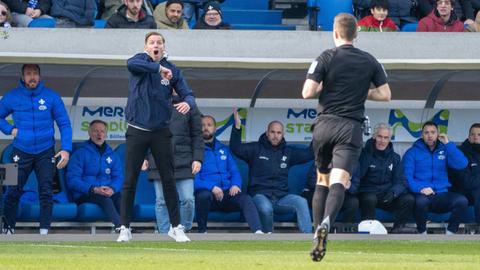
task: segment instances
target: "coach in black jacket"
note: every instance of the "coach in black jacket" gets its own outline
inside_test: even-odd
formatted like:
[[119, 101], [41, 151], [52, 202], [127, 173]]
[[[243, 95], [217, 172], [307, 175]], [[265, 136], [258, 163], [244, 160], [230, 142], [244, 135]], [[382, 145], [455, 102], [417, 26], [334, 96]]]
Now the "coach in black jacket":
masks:
[[368, 220], [375, 219], [375, 209], [376, 207], [389, 211], [395, 211], [395, 217], [394, 226], [391, 233], [414, 233], [415, 230], [404, 227], [413, 212], [414, 199], [413, 195], [407, 192], [407, 183], [400, 157], [393, 149], [391, 141], [391, 129], [389, 125], [381, 123], [376, 126], [374, 132], [373, 137], [367, 141], [363, 149], [359, 160], [359, 164], [352, 178], [352, 185], [349, 192], [356, 193], [358, 191], [362, 220]]

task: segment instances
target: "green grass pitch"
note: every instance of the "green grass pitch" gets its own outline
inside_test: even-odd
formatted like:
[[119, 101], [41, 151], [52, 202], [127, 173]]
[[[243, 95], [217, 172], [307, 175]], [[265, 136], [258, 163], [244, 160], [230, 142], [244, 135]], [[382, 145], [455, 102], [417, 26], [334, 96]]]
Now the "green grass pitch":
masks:
[[88, 242], [62, 243], [48, 242], [43, 243], [21, 242], [0, 242], [0, 270], [19, 269], [93, 269], [97, 270], [106, 269], [153, 269], [157, 270], [174, 269], [184, 270], [189, 269], [247, 270], [254, 269], [279, 269], [283, 270], [302, 269], [346, 269], [350, 270], [357, 269], [408, 269], [412, 270], [427, 269], [439, 270], [444, 269], [480, 269], [480, 242], [466, 241], [339, 241], [329, 241], [326, 257], [321, 263], [314, 263], [309, 259], [310, 242], [303, 241], [201, 241], [186, 243], [162, 242], [135, 242], [126, 243], [104, 242]]

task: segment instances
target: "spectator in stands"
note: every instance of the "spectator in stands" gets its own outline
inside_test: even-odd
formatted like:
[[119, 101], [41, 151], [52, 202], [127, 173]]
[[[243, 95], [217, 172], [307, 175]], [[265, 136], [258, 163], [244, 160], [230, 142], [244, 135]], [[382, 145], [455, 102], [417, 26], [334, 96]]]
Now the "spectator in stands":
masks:
[[211, 210], [228, 212], [241, 210], [252, 232], [256, 234], [264, 234], [261, 230], [261, 224], [257, 209], [251, 197], [247, 194], [242, 192], [242, 179], [234, 159], [230, 152], [230, 149], [215, 138], [216, 126], [216, 122], [213, 116], [202, 116], [202, 134], [205, 145], [204, 163], [200, 171], [195, 177], [195, 182], [196, 218], [198, 225], [198, 233], [205, 233], [207, 229], [207, 221], [208, 215]]
[[[343, 214], [342, 222], [347, 223], [352, 223], [350, 224], [356, 223], [356, 214], [359, 208], [359, 202], [357, 196], [352, 193], [356, 193], [352, 185], [345, 194], [345, 196], [341, 210], [340, 210]], [[312, 165], [307, 176], [307, 181], [304, 189], [302, 195], [307, 201], [308, 205], [311, 206], [315, 189], [317, 182], [317, 168], [315, 164]], [[313, 223], [315, 229], [321, 221], [314, 218]]]
[[3, 2], [0, 1], [0, 27], [3, 28], [11, 27], [12, 25], [12, 16], [8, 6]]
[[97, 10], [96, 0], [52, 0], [51, 16], [55, 17], [56, 25], [55, 27], [60, 28], [89, 27], [93, 26]]
[[[180, 223], [185, 227], [185, 231], [189, 231], [192, 227], [195, 208], [194, 185], [194, 177], [200, 170], [202, 166], [204, 149], [204, 143], [202, 137], [201, 112], [195, 107], [186, 114], [182, 114], [175, 110], [172, 111], [172, 116], [169, 126], [173, 136], [172, 138], [175, 156], [175, 163], [174, 161], [175, 170], [174, 174], [180, 205]], [[152, 156], [150, 153], [148, 162], [143, 167], [150, 167], [149, 178], [155, 180], [154, 183], [156, 198], [155, 210], [158, 229], [160, 233], [165, 234], [169, 231], [170, 222], [163, 192], [160, 175], [156, 167]], [[181, 103], [180, 97], [174, 92], [173, 99], [173, 104]]]
[[98, 204], [103, 210], [106, 215], [116, 228], [120, 228], [120, 211], [121, 189], [123, 182], [123, 167], [122, 162], [106, 141], [107, 133], [107, 123], [101, 120], [94, 120], [90, 122], [88, 132], [89, 140], [82, 144], [73, 154], [67, 169], [67, 177], [66, 182], [68, 190], [71, 192], [73, 199], [77, 204], [88, 203]]
[[[475, 18], [475, 22], [472, 24], [465, 24], [465, 31], [468, 32], [480, 32], [480, 11], [478, 11]], [[480, 0], [479, 0], [479, 4], [480, 2]]]
[[[471, 0], [459, 0], [457, 1], [452, 1], [451, 5], [455, 14], [456, 14], [458, 19], [465, 22], [468, 25], [473, 25], [475, 16], [474, 11]], [[435, 0], [417, 0], [419, 12], [421, 17], [424, 17], [428, 15], [432, 12], [439, 1]]]
[[183, 9], [184, 5], [181, 0], [168, 0], [167, 2], [161, 3], [157, 5], [154, 11], [153, 16], [157, 25], [158, 29], [189, 29], [188, 24], [182, 16]]
[[446, 134], [439, 134], [437, 125], [433, 122], [429, 121], [422, 126], [422, 138], [418, 139], [407, 151], [404, 155], [403, 160], [405, 175], [408, 181], [410, 190], [415, 194], [415, 206], [414, 213], [417, 225], [417, 231], [422, 234], [427, 234], [426, 228], [427, 214], [430, 210], [430, 212], [440, 213], [451, 212], [449, 223], [445, 234], [454, 234], [458, 229], [462, 212], [467, 208], [468, 202], [464, 195], [447, 191], [451, 185], [448, 178], [447, 168], [459, 170], [466, 168], [468, 161], [467, 159], [454, 143], [449, 141]]
[[435, 9], [431, 11], [428, 15], [420, 20], [417, 27], [417, 32], [464, 32], [464, 25], [457, 17], [453, 9], [454, 3], [455, 5], [455, 0], [437, 0]]
[[147, 29], [153, 29], [158, 28], [153, 17], [147, 13], [146, 9], [143, 4], [143, 0], [125, 0], [124, 4], [118, 9], [116, 13], [111, 16], [108, 20], [106, 24], [106, 28], [124, 28]]
[[449, 169], [449, 174], [451, 177], [453, 186], [451, 190], [460, 193], [466, 196], [470, 204], [474, 206], [475, 217], [475, 221], [479, 227], [477, 228], [477, 232], [480, 231], [480, 166], [479, 168], [480, 160], [480, 123], [475, 123], [470, 127], [468, 139], [464, 141], [460, 148], [460, 149], [468, 159], [468, 166], [462, 170]]
[[216, 1], [211, 1], [213, 2], [208, 2], [205, 6], [203, 15], [201, 17], [198, 21], [194, 28], [195, 29], [231, 29], [231, 25], [223, 21], [221, 7], [220, 9], [220, 4]]
[[241, 144], [241, 121], [237, 110], [234, 110], [235, 127], [232, 127], [230, 142], [230, 147], [233, 153], [238, 157], [248, 163], [250, 171], [249, 172], [250, 179], [248, 187], [248, 192], [253, 198], [259, 212], [262, 225], [262, 231], [268, 233], [273, 232], [273, 219], [274, 213], [280, 214], [287, 213], [296, 213], [299, 230], [303, 233], [308, 233], [312, 232], [312, 224], [309, 210], [306, 199], [298, 195], [289, 193], [288, 186], [288, 172], [290, 167], [294, 165], [304, 163], [313, 160], [313, 154], [310, 147], [304, 149], [288, 146], [283, 136], [283, 124], [278, 121], [273, 121], [268, 124], [267, 131], [261, 135], [258, 142], [254, 142]]
[[[40, 234], [47, 235], [50, 227], [52, 212], [52, 184], [55, 173], [55, 159], [60, 158], [56, 167], [60, 169], [67, 165], [72, 147], [72, 131], [69, 118], [62, 100], [60, 96], [52, 90], [45, 87], [44, 82], [41, 78], [40, 67], [36, 64], [23, 64], [22, 69], [22, 76], [18, 87], [6, 93], [0, 101], [0, 129], [4, 134], [13, 136], [13, 145], [12, 162], [18, 163], [18, 185], [9, 187], [6, 192], [4, 203], [5, 207], [5, 226], [8, 231], [12, 232], [14, 228], [19, 200], [30, 173], [34, 170], [37, 178], [40, 203]], [[54, 120], [58, 126], [61, 136], [61, 150], [55, 155]], [[11, 114], [14, 123], [9, 123], [5, 118]]]
[[391, 19], [387, 18], [388, 14], [388, 7], [389, 5], [388, 0], [371, 0], [371, 6], [370, 10], [372, 14], [361, 19], [358, 23], [359, 31], [372, 32], [386, 32], [397, 31], [398, 29], [395, 23]]
[[[417, 17], [413, 15], [415, 12], [415, 0], [388, 0], [388, 7], [389, 17], [398, 27], [402, 26], [407, 23], [412, 23], [417, 21]], [[371, 9], [372, 0], [353, 0], [353, 4], [355, 16], [360, 19], [371, 14], [368, 13]]]
[[18, 27], [27, 27], [33, 19], [42, 18], [52, 18], [47, 15], [50, 9], [51, 4], [50, 0], [5, 0], [12, 13], [13, 23]]
[[394, 150], [391, 141], [391, 128], [389, 124], [381, 123], [375, 127], [372, 138], [367, 141], [359, 159], [359, 164], [352, 178], [352, 186], [358, 189], [361, 213], [362, 220], [371, 220], [375, 219], [375, 208], [380, 208], [389, 211], [395, 211], [395, 220], [391, 233], [416, 233], [410, 228], [406, 228], [405, 225], [411, 216], [414, 204], [414, 198], [412, 194], [408, 193], [408, 185], [404, 173], [400, 157]]
[[[129, 94], [125, 111], [125, 116], [128, 126], [126, 133], [125, 161], [125, 181], [122, 189], [121, 220], [122, 224], [117, 242], [129, 242], [132, 238], [129, 226], [132, 218], [137, 180], [146, 152], [150, 148], [162, 180], [162, 186], [171, 224], [168, 235], [178, 242], [186, 242], [191, 240], [184, 234], [184, 228], [180, 223], [180, 217], [178, 203], [178, 196], [174, 176], [174, 154], [171, 139], [172, 135], [169, 126], [173, 108], [182, 114], [185, 114], [196, 106], [195, 97], [193, 92], [187, 84], [180, 69], [166, 59], [165, 39], [159, 32], [150, 32], [145, 35], [144, 51], [135, 55], [127, 60], [127, 67], [130, 73], [129, 78]], [[173, 89], [178, 93], [182, 102], [172, 105], [171, 101]]]

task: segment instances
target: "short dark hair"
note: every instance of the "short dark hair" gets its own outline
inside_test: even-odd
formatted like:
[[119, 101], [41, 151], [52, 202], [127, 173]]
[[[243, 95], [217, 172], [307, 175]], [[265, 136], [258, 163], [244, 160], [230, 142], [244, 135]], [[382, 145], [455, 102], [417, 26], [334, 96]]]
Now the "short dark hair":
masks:
[[202, 119], [205, 118], [210, 118], [214, 123], [216, 127], [216, 121], [214, 117], [210, 115], [202, 115]]
[[182, 9], [184, 8], [184, 5], [182, 1], [180, 0], [168, 0], [166, 3], [166, 7], [168, 7], [172, 4], [177, 4], [181, 5]]
[[388, 0], [372, 0], [371, 3], [370, 8], [373, 9], [377, 7], [379, 7], [383, 9], [388, 10], [389, 8], [389, 4]]
[[148, 39], [152, 36], [160, 36], [162, 39], [163, 43], [165, 43], [165, 39], [163, 35], [158, 32], [154, 31], [150, 32], [145, 35], [145, 44], [147, 43]]
[[357, 21], [355, 17], [351, 14], [347, 13], [340, 13], [334, 17], [334, 30], [336, 30], [339, 34], [341, 38], [346, 40], [347, 41], [353, 41], [357, 36]]
[[471, 132], [473, 128], [480, 128], [480, 123], [476, 123], [472, 124], [469, 130], [469, 134]]
[[425, 122], [422, 126], [422, 132], [426, 126], [434, 126], [438, 131], [438, 126], [435, 122], [431, 121], [429, 121]]
[[[455, 0], [450, 0], [451, 6], [454, 7], [455, 5]], [[436, 5], [437, 3], [438, 2], [443, 0], [436, 0], [435, 3]]]
[[108, 130], [108, 125], [105, 121], [98, 119], [96, 119], [92, 121], [89, 124], [89, 128], [90, 128], [95, 124], [99, 123], [103, 124]]
[[32, 67], [37, 69], [40, 75], [40, 66], [37, 64], [23, 64], [21, 69], [22, 75], [23, 76], [25, 69], [29, 67]]

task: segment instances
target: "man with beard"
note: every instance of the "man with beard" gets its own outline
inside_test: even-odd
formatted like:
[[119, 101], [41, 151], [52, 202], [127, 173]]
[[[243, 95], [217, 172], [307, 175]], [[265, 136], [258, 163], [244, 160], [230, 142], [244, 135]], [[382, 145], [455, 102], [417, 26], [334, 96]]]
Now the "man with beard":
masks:
[[155, 9], [153, 15], [158, 28], [161, 29], [189, 29], [187, 22], [182, 17], [183, 10], [184, 6], [183, 2], [180, 0], [170, 0], [163, 3], [158, 4]]
[[310, 233], [312, 230], [312, 224], [309, 210], [306, 199], [296, 194], [289, 193], [288, 184], [288, 173], [290, 168], [295, 165], [305, 163], [312, 160], [313, 156], [311, 148], [301, 148], [288, 146], [283, 136], [284, 132], [283, 125], [280, 121], [273, 121], [268, 124], [266, 132], [262, 134], [257, 142], [241, 143], [241, 121], [237, 110], [234, 110], [235, 127], [232, 127], [230, 142], [230, 147], [235, 155], [249, 164], [249, 174], [250, 178], [248, 188], [248, 192], [252, 196], [259, 213], [262, 224], [262, 231], [266, 233], [273, 233], [274, 214], [280, 214], [295, 213], [296, 215], [299, 231], [303, 233]]
[[[130, 73], [129, 80], [129, 91], [125, 115], [128, 126], [126, 133], [125, 168], [125, 179], [122, 191], [120, 235], [116, 241], [121, 242], [127, 242], [133, 239], [129, 227], [133, 214], [133, 208], [137, 181], [146, 153], [150, 149], [161, 178], [162, 187], [171, 225], [168, 235], [178, 242], [186, 242], [191, 240], [184, 234], [184, 228], [180, 223], [180, 218], [178, 202], [178, 196], [174, 176], [174, 160], [172, 142], [172, 135], [169, 126], [173, 108], [182, 114], [186, 114], [196, 106], [194, 94], [187, 84], [180, 70], [173, 64], [166, 59], [165, 40], [159, 32], [148, 32], [145, 37], [144, 52], [135, 55], [127, 60], [127, 67]], [[172, 106], [172, 98], [173, 88], [179, 96], [179, 102]]]
[[[13, 145], [12, 162], [18, 163], [18, 185], [7, 188], [4, 202], [5, 206], [5, 226], [6, 232], [13, 233], [14, 231], [19, 199], [23, 193], [23, 188], [26, 183], [31, 172], [35, 171], [37, 178], [40, 203], [40, 235], [47, 235], [51, 222], [53, 199], [52, 185], [55, 172], [55, 166], [56, 158], [60, 158], [56, 166], [59, 170], [67, 165], [72, 147], [72, 131], [69, 118], [62, 100], [60, 96], [52, 90], [45, 87], [40, 72], [40, 67], [36, 64], [24, 64], [22, 68], [22, 76], [19, 86], [5, 94], [0, 101], [0, 129], [4, 134], [13, 136]], [[55, 155], [54, 120], [58, 126], [61, 136], [61, 150]], [[14, 123], [9, 123], [5, 118], [11, 114]]]
[[468, 160], [452, 141], [450, 142], [447, 135], [443, 133], [439, 134], [437, 125], [433, 122], [429, 121], [422, 126], [422, 138], [415, 141], [412, 147], [407, 150], [403, 157], [404, 171], [411, 191], [415, 196], [415, 206], [414, 213], [417, 225], [417, 229], [420, 234], [427, 234], [427, 230], [426, 225], [428, 212], [441, 213], [451, 212], [448, 226], [445, 231], [447, 235], [453, 234], [457, 232], [460, 222], [461, 215], [468, 206], [468, 202], [464, 195], [447, 191], [451, 185], [448, 177], [447, 168], [458, 170], [465, 169], [468, 164]]
[[451, 177], [453, 185], [452, 191], [460, 193], [466, 196], [470, 204], [474, 206], [475, 220], [477, 227], [476, 231], [480, 234], [480, 160], [480, 123], [475, 123], [470, 127], [468, 139], [464, 141], [460, 148], [460, 149], [468, 159], [468, 166], [463, 170], [456, 170], [450, 169], [449, 174]]
[[195, 198], [196, 218], [198, 225], [198, 233], [205, 233], [207, 229], [207, 220], [210, 210], [217, 211], [229, 212], [241, 210], [252, 232], [256, 234], [263, 234], [258, 213], [254, 203], [249, 195], [241, 192], [242, 182], [241, 176], [234, 159], [228, 147], [220, 142], [215, 138], [216, 122], [212, 116], [207, 115], [202, 117], [202, 135], [205, 143], [204, 160], [203, 166], [199, 172], [195, 177], [194, 185], [195, 191]]
[[106, 24], [106, 28], [122, 28], [145, 29], [156, 29], [157, 27], [154, 18], [150, 15], [148, 15], [146, 9], [143, 5], [143, 0], [125, 0], [124, 4], [118, 8], [117, 12], [111, 16], [108, 20]]

